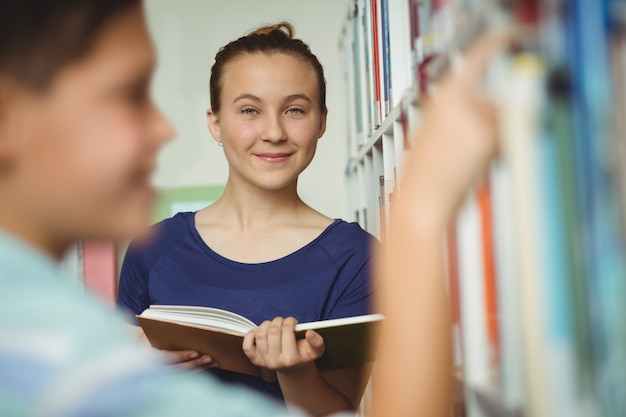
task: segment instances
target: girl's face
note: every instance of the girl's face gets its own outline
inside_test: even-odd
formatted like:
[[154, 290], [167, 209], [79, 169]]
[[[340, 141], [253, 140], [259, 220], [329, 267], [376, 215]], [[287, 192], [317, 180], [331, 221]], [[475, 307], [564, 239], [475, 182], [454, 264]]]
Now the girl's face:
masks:
[[301, 59], [281, 53], [271, 54], [254, 53], [240, 57], [228, 63], [222, 79], [221, 108], [219, 115], [208, 111], [210, 129], [216, 141], [221, 141], [230, 167], [229, 180], [266, 190], [278, 190], [296, 184], [298, 176], [309, 164], [314, 156], [318, 139], [323, 135], [326, 125], [326, 115], [321, 112], [318, 84], [315, 71]]

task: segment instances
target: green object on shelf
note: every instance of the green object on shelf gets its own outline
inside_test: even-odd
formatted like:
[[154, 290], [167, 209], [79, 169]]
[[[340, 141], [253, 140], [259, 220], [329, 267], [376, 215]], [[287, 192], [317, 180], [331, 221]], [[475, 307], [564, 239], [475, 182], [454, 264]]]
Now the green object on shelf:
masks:
[[163, 189], [159, 190], [159, 195], [153, 207], [151, 221], [155, 223], [170, 217], [178, 211], [193, 211], [209, 205], [220, 197], [224, 190], [224, 185], [214, 185], [210, 186], [179, 187]]

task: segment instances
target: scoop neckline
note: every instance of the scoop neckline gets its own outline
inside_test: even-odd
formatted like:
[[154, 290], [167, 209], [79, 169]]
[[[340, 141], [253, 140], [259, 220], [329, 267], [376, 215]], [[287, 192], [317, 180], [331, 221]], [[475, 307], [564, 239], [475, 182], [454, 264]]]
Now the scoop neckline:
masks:
[[342, 219], [336, 218], [317, 236], [311, 241], [300, 248], [286, 255], [276, 259], [257, 263], [249, 263], [237, 261], [226, 257], [213, 250], [202, 238], [195, 224], [195, 217], [197, 212], [187, 212], [187, 225], [194, 239], [200, 248], [206, 253], [220, 262], [240, 267], [254, 267], [265, 266], [283, 262], [291, 258], [299, 255], [314, 246], [330, 232], [330, 230], [342, 222]]

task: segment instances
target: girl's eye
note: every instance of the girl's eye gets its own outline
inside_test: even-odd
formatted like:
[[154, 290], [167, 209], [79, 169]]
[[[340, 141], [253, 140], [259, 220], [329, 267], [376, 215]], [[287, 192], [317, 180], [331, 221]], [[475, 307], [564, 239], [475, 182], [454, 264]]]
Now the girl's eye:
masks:
[[303, 109], [295, 107], [287, 109], [287, 113], [288, 113], [292, 115], [302, 114], [304, 113]]
[[256, 110], [252, 108], [245, 108], [240, 112], [245, 115], [254, 115], [256, 114]]

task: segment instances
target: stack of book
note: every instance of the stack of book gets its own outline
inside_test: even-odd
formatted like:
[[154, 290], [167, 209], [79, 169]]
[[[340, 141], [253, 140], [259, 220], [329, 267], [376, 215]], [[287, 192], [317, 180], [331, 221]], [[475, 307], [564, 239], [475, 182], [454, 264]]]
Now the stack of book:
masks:
[[410, 132], [419, 126], [419, 111], [423, 96], [430, 94], [434, 80], [447, 64], [493, 18], [516, 28], [520, 34], [515, 51], [497, 59], [489, 72], [488, 87], [500, 110], [501, 150], [487, 177], [466, 199], [449, 231], [447, 245], [449, 290], [452, 303], [457, 377], [465, 386], [466, 413], [470, 416], [489, 416], [491, 410], [514, 416], [626, 416], [626, 253], [626, 2], [619, 0], [354, 0], [341, 38], [346, 69], [349, 128], [349, 179], [361, 221], [382, 238], [393, 194], [404, 191], [395, 182], [396, 168], [400, 174], [403, 153], [411, 147]]
[[542, 416], [626, 416], [626, 326], [622, 325], [626, 314], [626, 247], [624, 243], [624, 169], [624, 103], [626, 98], [624, 62], [624, 13], [617, 13], [617, 2], [573, 0], [536, 2], [518, 1], [511, 13], [528, 34], [522, 41], [522, 51], [499, 63], [500, 88], [501, 156], [492, 167], [489, 178], [466, 199], [448, 241], [449, 264], [460, 375], [468, 388], [468, 414], [478, 416], [487, 415], [472, 392], [488, 393], [513, 415]]

